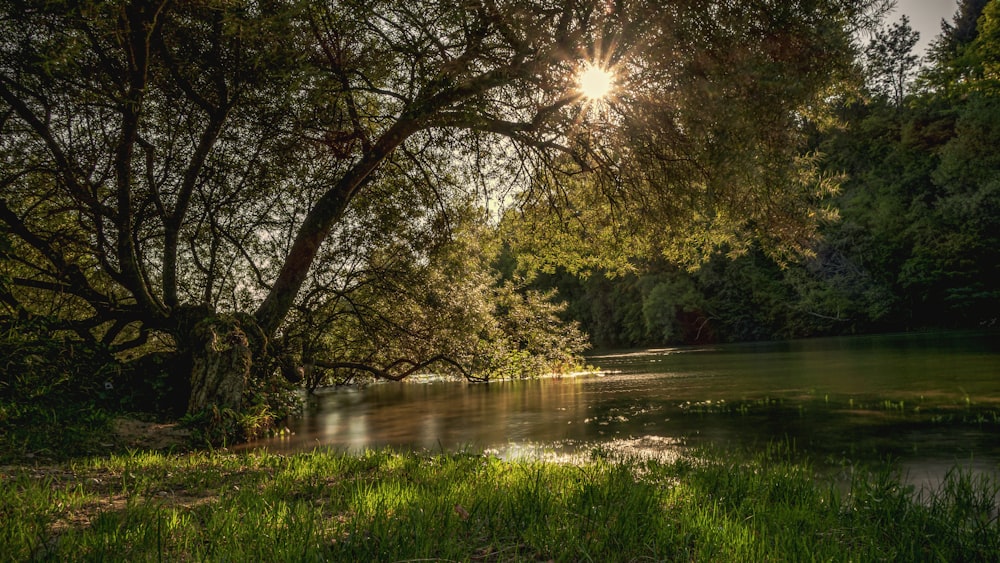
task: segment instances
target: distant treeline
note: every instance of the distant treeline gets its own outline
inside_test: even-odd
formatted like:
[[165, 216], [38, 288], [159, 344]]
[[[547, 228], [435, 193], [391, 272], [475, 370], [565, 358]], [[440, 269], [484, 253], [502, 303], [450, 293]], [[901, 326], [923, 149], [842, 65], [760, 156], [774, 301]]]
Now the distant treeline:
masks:
[[926, 328], [995, 326], [1000, 318], [1000, 141], [1000, 1], [962, 1], [952, 23], [945, 25], [922, 62], [912, 51], [918, 37], [905, 18], [874, 36], [858, 64], [866, 85], [852, 95], [844, 95], [828, 125], [813, 131], [812, 149], [822, 156], [826, 174], [842, 176], [840, 192], [828, 202], [840, 218], [823, 225], [822, 239], [811, 246], [813, 255], [782, 266], [757, 249], [733, 259], [719, 255], [694, 272], [660, 259], [637, 265], [636, 272], [621, 276], [599, 272], [583, 278], [562, 272], [539, 277], [538, 285], [557, 288], [569, 303], [568, 314], [580, 321], [596, 346], [605, 347], [787, 338]]

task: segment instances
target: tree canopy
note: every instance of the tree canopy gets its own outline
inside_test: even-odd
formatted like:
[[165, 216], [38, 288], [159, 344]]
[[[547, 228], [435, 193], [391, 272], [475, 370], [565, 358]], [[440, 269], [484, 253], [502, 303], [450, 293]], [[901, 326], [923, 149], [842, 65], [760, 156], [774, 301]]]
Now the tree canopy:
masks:
[[1000, 140], [997, 70], [1000, 2], [960, 2], [955, 16], [935, 42], [936, 50], [920, 67], [913, 51], [916, 37], [905, 18], [879, 26], [859, 60], [865, 79], [857, 90], [834, 100], [828, 127], [811, 124], [809, 138], [824, 173], [840, 178], [838, 192], [828, 200], [837, 219], [821, 223], [818, 236], [809, 243], [812, 254], [796, 261], [778, 262], [757, 245], [733, 261], [717, 254], [693, 273], [675, 261], [647, 256], [633, 261], [633, 271], [625, 276], [600, 268], [589, 278], [572, 275], [572, 268], [556, 268], [538, 279], [538, 287], [557, 287], [568, 302], [568, 310], [598, 345], [614, 347], [787, 338], [922, 329], [995, 327], [1000, 316], [1000, 271], [997, 179], [1000, 165], [993, 149]]
[[[538, 230], [532, 247], [544, 262], [547, 236], [597, 245], [607, 261], [641, 246], [696, 260], [721, 247], [745, 249], [750, 238], [763, 238], [774, 255], [805, 249], [821, 215], [819, 203], [829, 186], [805, 152], [806, 124], [821, 112], [833, 89], [853, 73], [854, 34], [883, 7], [845, 0], [632, 2], [511, 0], [435, 1], [264, 2], [137, 0], [116, 2], [5, 0], [0, 5], [0, 295], [6, 320], [43, 320], [48, 329], [117, 354], [172, 351], [191, 384], [194, 411], [213, 404], [238, 408], [254, 366], [269, 374], [278, 359], [302, 355], [301, 326], [315, 326], [348, 349], [366, 349], [350, 339], [373, 340], [379, 321], [414, 337], [414, 308], [366, 307], [363, 295], [380, 287], [385, 300], [413, 284], [397, 283], [435, 263], [447, 271], [444, 246], [464, 224], [495, 225], [498, 214], [514, 205]], [[605, 99], [586, 99], [576, 84], [580, 70], [595, 64], [614, 73], [613, 89]], [[315, 316], [323, 311], [364, 329], [338, 333]], [[433, 357], [431, 345], [409, 363], [419, 364]], [[419, 307], [441, 300], [424, 291]]]

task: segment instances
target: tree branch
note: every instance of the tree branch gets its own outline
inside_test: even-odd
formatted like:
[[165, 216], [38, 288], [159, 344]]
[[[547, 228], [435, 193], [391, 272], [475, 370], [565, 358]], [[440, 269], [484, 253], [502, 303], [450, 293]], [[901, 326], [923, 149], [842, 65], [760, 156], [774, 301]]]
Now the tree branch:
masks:
[[8, 81], [7, 77], [0, 77], [0, 96], [43, 142], [54, 161], [58, 176], [65, 184], [73, 197], [85, 205], [96, 216], [103, 216], [115, 221], [117, 215], [114, 210], [97, 200], [80, 181], [85, 176], [77, 164], [63, 150], [50, 129], [47, 122], [36, 115], [28, 106], [26, 102], [18, 97], [7, 85]]
[[121, 106], [121, 132], [115, 148], [114, 170], [116, 182], [117, 215], [115, 225], [117, 232], [116, 251], [122, 275], [128, 288], [140, 305], [152, 313], [165, 315], [165, 308], [153, 295], [143, 268], [135, 235], [135, 218], [133, 214], [132, 187], [132, 159], [138, 139], [140, 117], [148, 84], [151, 38], [159, 28], [159, 8], [147, 10], [145, 6], [138, 6], [134, 3], [125, 7], [121, 32], [127, 37], [124, 46], [128, 67], [127, 71], [128, 87]]
[[[437, 355], [420, 363], [410, 359], [399, 359], [384, 368], [358, 362], [333, 362], [322, 360], [313, 360], [313, 365], [327, 369], [348, 369], [367, 372], [379, 379], [394, 381], [400, 381], [429, 366], [439, 362], [448, 364], [454, 367], [469, 381], [485, 381], [485, 379], [471, 375], [460, 363], [444, 355]], [[395, 374], [390, 371], [401, 365], [410, 365], [408, 369]]]

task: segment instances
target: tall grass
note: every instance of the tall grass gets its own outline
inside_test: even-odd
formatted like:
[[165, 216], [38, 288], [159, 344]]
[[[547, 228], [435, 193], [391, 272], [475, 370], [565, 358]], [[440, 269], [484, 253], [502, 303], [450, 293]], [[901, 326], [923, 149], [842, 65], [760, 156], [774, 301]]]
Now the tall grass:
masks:
[[356, 456], [321, 451], [296, 455], [201, 453], [173, 456], [140, 452], [54, 467], [7, 469], [0, 479], [0, 560], [216, 560], [397, 561], [410, 560], [703, 561], [882, 560], [987, 561], [1000, 553], [996, 483], [955, 470], [939, 490], [919, 492], [905, 487], [889, 472], [859, 473], [846, 489], [820, 478], [780, 444], [756, 455], [706, 454], [669, 463], [598, 456], [581, 467], [528, 461], [509, 462], [483, 455], [371, 452]]

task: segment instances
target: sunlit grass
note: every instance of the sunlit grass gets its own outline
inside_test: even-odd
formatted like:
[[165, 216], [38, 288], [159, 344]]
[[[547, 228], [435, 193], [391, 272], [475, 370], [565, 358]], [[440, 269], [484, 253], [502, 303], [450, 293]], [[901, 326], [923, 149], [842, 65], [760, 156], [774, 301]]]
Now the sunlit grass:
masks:
[[848, 488], [820, 478], [784, 444], [757, 454], [732, 457], [712, 454], [669, 462], [599, 457], [581, 466], [528, 461], [508, 462], [492, 456], [465, 454], [424, 455], [371, 452], [357, 456], [321, 452], [293, 455], [204, 453], [170, 456], [142, 452], [42, 469], [6, 469], [0, 482], [0, 511], [6, 524], [0, 528], [0, 560], [353, 560], [386, 561], [419, 559], [508, 560], [989, 560], [1000, 550], [996, 483], [955, 470], [937, 491], [913, 491], [888, 472], [856, 472]]

